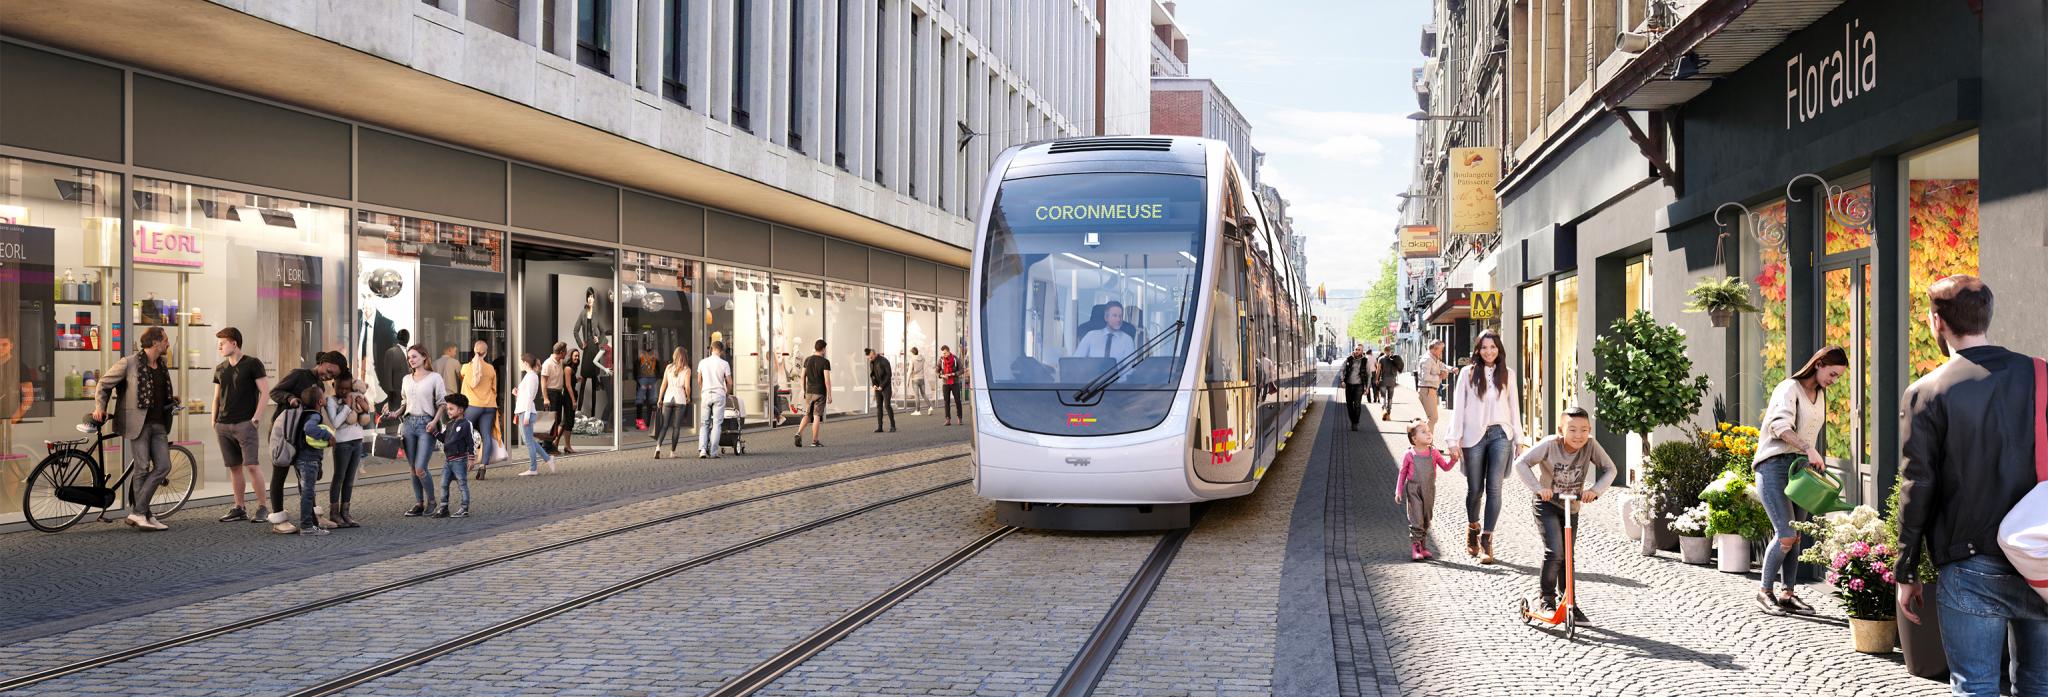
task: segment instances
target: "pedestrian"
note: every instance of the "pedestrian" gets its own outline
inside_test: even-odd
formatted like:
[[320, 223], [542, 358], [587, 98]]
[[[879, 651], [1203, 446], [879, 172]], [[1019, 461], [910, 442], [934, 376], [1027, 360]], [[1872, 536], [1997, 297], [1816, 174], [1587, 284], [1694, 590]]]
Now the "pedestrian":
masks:
[[731, 393], [732, 375], [730, 365], [721, 357], [726, 348], [722, 341], [714, 340], [708, 353], [697, 365], [696, 376], [702, 412], [698, 434], [699, 458], [719, 458], [719, 444], [722, 433], [722, 420], [726, 399]]
[[[322, 524], [316, 504], [318, 483], [326, 450], [333, 445], [334, 434], [322, 413], [328, 401], [326, 389], [316, 383], [300, 393], [300, 404], [308, 405], [298, 411], [293, 423], [276, 423], [273, 437], [285, 437], [293, 449], [291, 468], [297, 479], [299, 499], [299, 512], [297, 534], [304, 536], [325, 536], [333, 523]], [[272, 501], [280, 515], [284, 511], [280, 501]], [[283, 476], [274, 474], [274, 480]]]
[[1932, 305], [1926, 322], [1949, 360], [1908, 387], [1902, 400], [1897, 596], [1899, 615], [1917, 624], [1924, 599], [1918, 569], [1922, 555], [1930, 556], [1941, 580], [1936, 592], [1943, 646], [1947, 657], [1952, 695], [1998, 695], [2002, 679], [2001, 660], [2012, 636], [2013, 690], [2020, 695], [2048, 695], [2048, 605], [2013, 567], [1996, 541], [2001, 521], [2036, 484], [2034, 430], [2044, 415], [2033, 410], [2035, 360], [1988, 341], [1994, 305], [1992, 290], [1975, 276], [1955, 275], [1936, 281], [1927, 292]]
[[489, 361], [489, 344], [485, 339], [474, 340], [471, 360], [461, 367], [461, 393], [468, 405], [462, 418], [470, 423], [477, 439], [479, 453], [473, 468], [477, 480], [486, 479], [487, 469], [495, 453], [496, 441], [495, 429], [498, 412], [498, 378], [495, 368]]
[[535, 435], [533, 429], [539, 414], [535, 401], [541, 394], [540, 367], [531, 353], [524, 353], [520, 364], [524, 369], [520, 381], [515, 390], [515, 420], [520, 427], [520, 434], [529, 452], [529, 468], [518, 476], [533, 476], [538, 474], [538, 466], [543, 460], [548, 464], [550, 473], [556, 472], [553, 456], [547, 453]]
[[562, 454], [574, 454], [573, 443], [576, 427], [582, 416], [581, 408], [584, 403], [581, 392], [585, 382], [582, 372], [584, 363], [582, 350], [578, 348], [570, 348], [563, 369], [567, 387], [566, 421], [557, 423], [560, 428], [558, 452]]
[[1427, 542], [1433, 516], [1437, 470], [1449, 471], [1453, 465], [1449, 457], [1435, 449], [1431, 423], [1417, 420], [1409, 426], [1407, 433], [1411, 447], [1404, 456], [1398, 472], [1394, 496], [1396, 503], [1404, 506], [1409, 525], [1412, 560], [1420, 561], [1434, 557], [1428, 549]]
[[1454, 462], [1462, 462], [1467, 487], [1466, 510], [1468, 517], [1467, 553], [1485, 564], [1493, 564], [1493, 534], [1499, 516], [1502, 479], [1513, 458], [1518, 454], [1522, 436], [1518, 400], [1520, 387], [1513, 371], [1508, 367], [1498, 335], [1490, 330], [1482, 332], [1475, 343], [1470, 365], [1463, 368], [1458, 379], [1458, 410], [1450, 421], [1445, 435]]
[[567, 359], [567, 346], [565, 342], [557, 341], [552, 347], [548, 358], [542, 363], [540, 371], [542, 392], [541, 411], [551, 411], [554, 415], [554, 421], [544, 441], [553, 446], [565, 432], [573, 427], [573, 402], [568, 391], [569, 385]]
[[323, 414], [324, 421], [332, 431], [334, 443], [331, 447], [335, 468], [330, 480], [327, 515], [334, 528], [359, 528], [359, 524], [350, 514], [352, 491], [362, 458], [366, 455], [365, 444], [366, 428], [372, 424], [370, 405], [365, 394], [368, 384], [365, 380], [337, 380], [337, 391], [328, 398]]
[[[300, 368], [289, 371], [272, 386], [268, 394], [275, 408], [272, 413], [273, 438], [275, 420], [287, 410], [303, 408], [317, 411], [322, 405], [303, 403], [303, 396], [306, 390], [332, 380], [351, 379], [344, 356], [337, 351], [323, 351], [316, 354], [313, 368]], [[278, 465], [273, 461], [269, 481], [270, 514], [266, 517], [256, 519], [270, 524], [272, 533], [293, 534], [300, 532], [301, 528], [293, 524], [284, 507], [284, 479], [295, 475], [295, 464]]]
[[[1555, 611], [1558, 594], [1564, 576], [1564, 516], [1571, 515], [1575, 528], [1582, 505], [1596, 501], [1616, 477], [1618, 469], [1602, 447], [1591, 439], [1593, 426], [1590, 414], [1581, 407], [1574, 406], [1565, 410], [1560, 433], [1545, 437], [1516, 460], [1513, 468], [1521, 481], [1535, 496], [1534, 515], [1542, 535], [1544, 554], [1539, 584], [1540, 605], [1545, 612]], [[1589, 622], [1575, 600], [1571, 610], [1574, 621], [1581, 624]], [[1560, 495], [1577, 495], [1568, 512], [1556, 498]]]
[[1373, 402], [1377, 399], [1378, 391], [1378, 363], [1375, 350], [1371, 348], [1366, 348], [1362, 357], [1365, 373], [1363, 401], [1368, 404]]
[[917, 347], [911, 347], [909, 351], [908, 368], [914, 402], [912, 411], [913, 415], [929, 415], [930, 396], [928, 386], [928, 367], [924, 358]]
[[665, 434], [668, 441], [665, 457], [676, 458], [676, 448], [690, 420], [690, 400], [691, 370], [687, 353], [683, 347], [677, 346], [672, 351], [672, 356], [668, 366], [662, 373], [656, 390], [660, 401], [660, 411], [656, 414], [657, 430], [655, 435], [657, 447], [656, 459], [664, 457], [661, 441]]
[[863, 348], [869, 364], [869, 378], [877, 401], [876, 416], [877, 422], [876, 433], [883, 433], [883, 420], [885, 413], [888, 420], [888, 432], [897, 431], [893, 401], [893, 369], [887, 358], [871, 348]]
[[955, 423], [955, 412], [958, 411], [958, 422], [965, 424], [965, 413], [960, 401], [960, 370], [959, 359], [951, 351], [949, 346], [944, 345], [940, 346], [939, 368], [942, 381], [942, 402], [946, 419], [945, 425], [950, 426]]
[[[1819, 433], [1826, 422], [1826, 390], [1848, 370], [1849, 360], [1845, 348], [1831, 345], [1819, 349], [1799, 370], [1775, 386], [1763, 418], [1753, 462], [1757, 491], [1774, 530], [1775, 544], [1765, 545], [1760, 583], [1755, 601], [1765, 614], [1814, 614], [1814, 608], [1798, 598], [1795, 591], [1798, 562], [1793, 555], [1801, 538], [1791, 524], [1800, 517], [1785, 491], [1795, 467], [1804, 466], [1816, 472], [1824, 472], [1825, 455]], [[1782, 576], [1780, 595], [1771, 593]]]
[[260, 359], [242, 353], [242, 333], [236, 327], [227, 327], [216, 333], [218, 353], [223, 359], [214, 369], [213, 419], [216, 436], [229, 476], [234, 507], [220, 518], [221, 523], [253, 520], [244, 508], [244, 490], [256, 505], [254, 521], [268, 518], [269, 510], [262, 502], [267, 487], [260, 461], [259, 429], [254, 420], [268, 382], [266, 367]]
[[1405, 371], [1404, 359], [1393, 350], [1393, 346], [1389, 343], [1382, 352], [1376, 366], [1379, 377], [1380, 397], [1382, 408], [1381, 421], [1391, 420], [1391, 412], [1394, 391], [1401, 373]]
[[1452, 373], [1452, 368], [1443, 361], [1445, 346], [1443, 340], [1432, 340], [1429, 345], [1417, 377], [1418, 398], [1422, 405], [1426, 420], [1433, 425], [1438, 422], [1439, 413], [1440, 389], [1443, 379]]
[[401, 383], [404, 376], [409, 370], [405, 353], [410, 343], [409, 329], [398, 329], [394, 336], [394, 342], [388, 345], [377, 355], [373, 367], [381, 390], [387, 395], [384, 403], [380, 405], [381, 411], [394, 412], [399, 409], [402, 401], [402, 394], [397, 388]]
[[151, 326], [143, 332], [137, 344], [141, 350], [117, 361], [100, 376], [92, 417], [94, 423], [105, 423], [110, 412], [118, 417], [116, 431], [123, 439], [122, 450], [128, 459], [128, 479], [124, 501], [130, 513], [122, 520], [126, 525], [146, 531], [161, 531], [169, 528], [157, 519], [150, 507], [156, 490], [168, 478], [170, 467], [168, 434], [172, 413], [178, 403], [165, 356], [170, 350], [170, 343], [162, 326]]
[[[467, 469], [476, 450], [477, 430], [465, 416], [470, 405], [462, 394], [447, 394], [442, 410], [428, 430], [443, 445], [444, 463], [442, 478], [441, 501], [430, 516], [436, 518], [465, 518], [469, 516], [470, 498]], [[451, 513], [449, 505], [452, 499], [451, 486], [460, 490], [461, 502]]]
[[1363, 408], [1362, 403], [1371, 371], [1370, 363], [1363, 345], [1355, 345], [1339, 369], [1339, 382], [1344, 392], [1350, 431], [1356, 431]]
[[820, 432], [830, 400], [830, 361], [825, 356], [827, 342], [821, 338], [814, 342], [814, 354], [804, 360], [803, 366], [806, 395], [806, 411], [803, 421], [799, 423], [795, 438], [795, 447], [802, 447], [802, 433], [806, 424], [811, 427], [812, 438], [811, 447], [822, 447]]
[[408, 349], [407, 358], [411, 371], [401, 382], [403, 419], [401, 429], [405, 453], [411, 465], [415, 506], [405, 512], [404, 517], [421, 517], [435, 509], [434, 478], [430, 469], [435, 440], [431, 430], [432, 424], [443, 412], [443, 406], [450, 396], [447, 386], [436, 372], [430, 370], [425, 346], [415, 345]]
[[658, 441], [660, 436], [659, 421], [659, 385], [662, 377], [657, 353], [651, 345], [643, 343], [638, 352], [634, 367], [634, 379], [636, 384], [635, 399], [635, 429], [641, 431], [649, 431], [648, 420], [651, 413], [657, 423], [656, 428], [652, 429], [653, 438]]
[[433, 360], [432, 369], [443, 378], [444, 384], [448, 385], [453, 390], [462, 384], [461, 371], [463, 364], [458, 355], [458, 347], [452, 343], [443, 347], [441, 355]]

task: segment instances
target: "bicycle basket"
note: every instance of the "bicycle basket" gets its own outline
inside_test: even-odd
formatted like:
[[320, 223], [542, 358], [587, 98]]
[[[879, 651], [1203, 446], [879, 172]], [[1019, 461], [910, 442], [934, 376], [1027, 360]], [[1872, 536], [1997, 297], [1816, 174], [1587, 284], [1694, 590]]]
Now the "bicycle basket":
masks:
[[112, 488], [89, 486], [58, 486], [54, 495], [61, 501], [86, 507], [106, 509], [110, 507], [116, 498], [116, 493]]

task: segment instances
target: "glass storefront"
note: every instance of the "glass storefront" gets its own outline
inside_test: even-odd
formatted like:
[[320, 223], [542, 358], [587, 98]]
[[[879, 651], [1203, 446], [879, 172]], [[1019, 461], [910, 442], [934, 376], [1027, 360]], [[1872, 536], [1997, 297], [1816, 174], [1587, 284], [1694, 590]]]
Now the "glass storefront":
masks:
[[[903, 293], [875, 288], [870, 294], [873, 310], [870, 316], [870, 338], [864, 347], [873, 349], [892, 362], [890, 393], [892, 398], [900, 398], [905, 392], [905, 383], [903, 379], [904, 331], [906, 320], [906, 297]], [[859, 364], [862, 384], [866, 385], [872, 408], [879, 408], [879, 404], [873, 403], [875, 398], [872, 382], [866, 379], [867, 363], [864, 354]]]
[[812, 353], [814, 341], [826, 337], [825, 297], [826, 287], [823, 282], [793, 277], [776, 277], [775, 282], [775, 308], [774, 325], [776, 336], [774, 349], [776, 384], [776, 417], [779, 422], [794, 422], [799, 418], [793, 409], [801, 406], [803, 388], [802, 362]]
[[1578, 370], [1579, 278], [1575, 275], [1557, 279], [1554, 284], [1555, 339], [1554, 361], [1551, 382], [1554, 387], [1554, 418], [1561, 417], [1565, 410], [1578, 404], [1582, 378]]
[[[903, 353], [892, 356], [897, 372], [902, 375], [902, 388], [895, 397], [910, 410], [928, 406], [937, 395], [934, 365], [940, 338], [938, 332], [938, 301], [930, 297], [908, 296], [903, 343], [905, 347]], [[918, 363], [922, 364], [922, 374], [913, 370]], [[917, 352], [916, 357], [909, 354], [913, 349]]]
[[772, 394], [774, 382], [769, 373], [771, 349], [770, 318], [773, 299], [768, 272], [750, 269], [707, 264], [705, 268], [706, 290], [702, 293], [704, 320], [709, 334], [707, 341], [723, 341], [727, 347], [727, 358], [733, 371], [734, 396], [739, 400], [746, 418], [753, 419], [772, 412]]
[[[1787, 220], [1787, 202], [1778, 200], [1758, 208], [1740, 238], [1744, 264], [1754, 295], [1752, 299], [1763, 311], [1758, 313], [1745, 313], [1739, 317], [1754, 317], [1755, 325], [1742, 333], [1743, 349], [1741, 360], [1743, 378], [1738, 381], [1749, 414], [1740, 415], [1746, 424], [1759, 422], [1771, 391], [1788, 374], [1787, 343], [1788, 301], [1787, 251], [1782, 242]], [[1772, 242], [1766, 245], [1758, 241], [1759, 236]]]
[[561, 420], [553, 413], [544, 413], [536, 423], [535, 433], [554, 432], [559, 426], [566, 438], [556, 443], [581, 451], [613, 448], [618, 397], [616, 390], [619, 362], [613, 329], [616, 325], [615, 262], [614, 252], [576, 249], [521, 239], [513, 244], [512, 267], [517, 307], [511, 309], [513, 353], [531, 353], [544, 362], [557, 341], [566, 345], [571, 410]]
[[1979, 191], [1978, 138], [1975, 134], [1902, 157], [1908, 204], [1907, 264], [1909, 313], [1905, 321], [1909, 335], [1907, 381], [1915, 380], [1939, 366], [1945, 359], [1924, 318], [1930, 310], [1927, 291], [1935, 281], [1952, 274], [1978, 274], [1979, 264]]
[[[653, 435], [659, 411], [659, 383], [664, 370], [677, 360], [676, 351], [681, 350], [681, 363], [692, 368], [709, 342], [702, 339], [694, 311], [699, 270], [696, 261], [635, 251], [623, 252], [619, 279], [620, 295], [619, 365], [622, 379], [620, 424], [625, 433]], [[622, 446], [638, 446], [644, 442], [636, 438], [622, 438]]]
[[[828, 414], [849, 413], [865, 413], [869, 400], [866, 371], [861, 351], [869, 342], [870, 288], [845, 284], [833, 283], [826, 287], [826, 338], [828, 345], [826, 355], [832, 366]], [[812, 352], [806, 347], [805, 357]]]
[[1520, 350], [1517, 374], [1522, 380], [1519, 409], [1522, 415], [1522, 431], [1533, 440], [1548, 432], [1546, 415], [1547, 387], [1544, 354], [1546, 339], [1545, 311], [1546, 307], [1545, 287], [1541, 282], [1520, 288], [1519, 294], [1521, 314], [1517, 344]]

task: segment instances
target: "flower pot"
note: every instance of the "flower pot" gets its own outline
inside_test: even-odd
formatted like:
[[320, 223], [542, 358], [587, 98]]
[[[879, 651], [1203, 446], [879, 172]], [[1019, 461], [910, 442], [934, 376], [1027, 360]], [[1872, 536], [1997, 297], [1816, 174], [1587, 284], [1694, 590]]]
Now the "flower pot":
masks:
[[1683, 562], [1688, 564], [1703, 565], [1712, 563], [1712, 542], [1709, 538], [1702, 536], [1680, 535], [1679, 540], [1681, 553]]
[[1902, 617], [1896, 619], [1899, 643], [1904, 659], [1905, 666], [1910, 675], [1928, 679], [1941, 679], [1948, 671], [1945, 653], [1942, 646], [1937, 603], [1933, 601], [1935, 597], [1935, 584], [1939, 581], [1930, 581], [1924, 585], [1923, 594], [1924, 602], [1918, 612], [1921, 622], [1916, 624]]
[[1654, 537], [1655, 548], [1660, 550], [1673, 551], [1678, 548], [1679, 541], [1677, 533], [1670, 530], [1671, 517], [1657, 517], [1645, 530], [1645, 537]]
[[1641, 555], [1647, 557], [1654, 557], [1658, 551], [1655, 535], [1646, 533], [1642, 535], [1639, 541], [1639, 550]]
[[1640, 540], [1643, 536], [1642, 525], [1635, 520], [1635, 512], [1642, 504], [1642, 497], [1630, 493], [1622, 498], [1618, 507], [1620, 524], [1624, 535], [1631, 540]]
[[1854, 647], [1857, 652], [1871, 654], [1886, 654], [1891, 652], [1898, 638], [1898, 626], [1895, 620], [1891, 618], [1873, 620], [1849, 618]]
[[1714, 328], [1725, 328], [1729, 326], [1734, 314], [1732, 310], [1724, 309], [1716, 309], [1709, 312], [1711, 323]]
[[1718, 570], [1727, 573], [1746, 574], [1749, 569], [1750, 549], [1747, 540], [1736, 534], [1716, 534], [1713, 541], [1718, 550]]

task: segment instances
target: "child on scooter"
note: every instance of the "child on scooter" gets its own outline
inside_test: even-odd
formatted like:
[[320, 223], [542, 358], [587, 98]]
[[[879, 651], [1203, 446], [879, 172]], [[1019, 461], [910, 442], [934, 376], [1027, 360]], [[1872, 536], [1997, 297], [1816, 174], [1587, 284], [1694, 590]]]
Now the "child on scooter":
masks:
[[[1595, 501], [1615, 478], [1618, 470], [1603, 448], [1592, 440], [1592, 421], [1589, 413], [1579, 406], [1565, 410], [1560, 433], [1545, 437], [1516, 460], [1512, 469], [1535, 496], [1534, 515], [1541, 531], [1545, 547], [1540, 584], [1540, 597], [1544, 612], [1554, 611], [1564, 574], [1564, 509], [1556, 499], [1559, 494], [1574, 494], [1579, 497], [1570, 512], [1576, 522], [1581, 504]], [[1577, 623], [1586, 625], [1587, 619], [1574, 601], [1571, 613]]]
[[1422, 561], [1433, 557], [1427, 546], [1427, 538], [1433, 514], [1436, 470], [1448, 471], [1454, 466], [1448, 456], [1433, 447], [1432, 424], [1423, 420], [1415, 420], [1409, 428], [1407, 434], [1412, 447], [1402, 458], [1394, 494], [1396, 503], [1404, 505], [1409, 523], [1411, 546], [1411, 560]]

